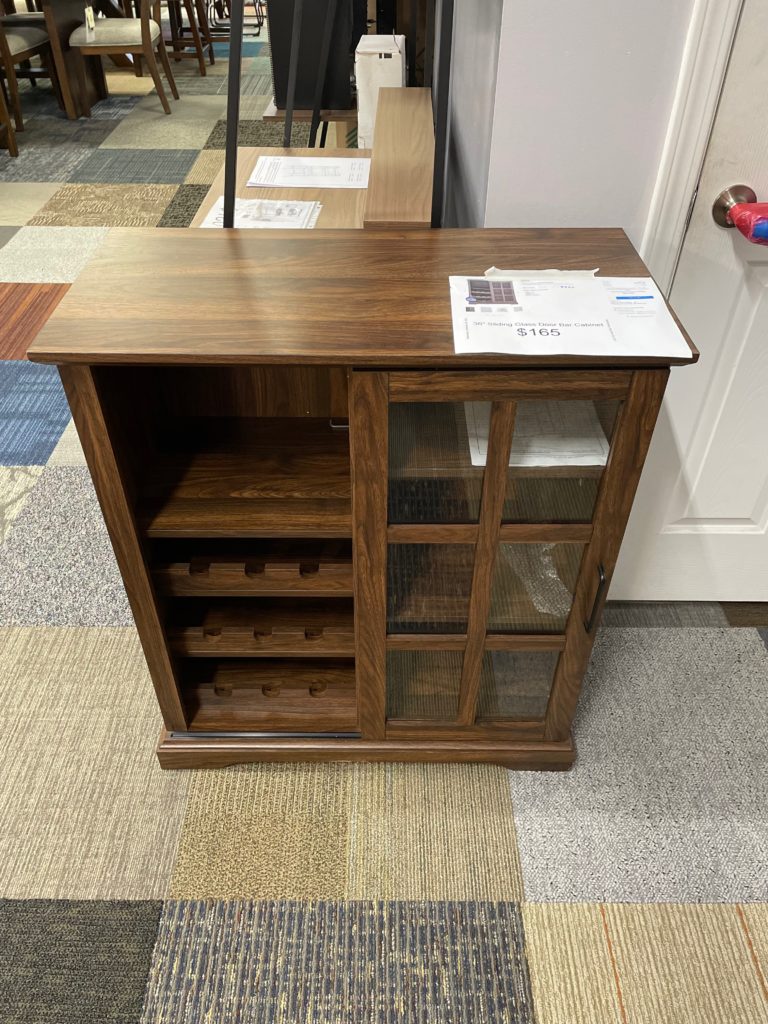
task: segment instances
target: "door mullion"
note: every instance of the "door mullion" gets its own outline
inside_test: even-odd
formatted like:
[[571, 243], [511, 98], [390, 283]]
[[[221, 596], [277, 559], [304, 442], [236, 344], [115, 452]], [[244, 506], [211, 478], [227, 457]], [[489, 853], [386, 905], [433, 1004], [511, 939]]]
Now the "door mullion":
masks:
[[468, 616], [467, 639], [463, 663], [459, 698], [458, 725], [470, 725], [474, 723], [489, 611], [494, 564], [499, 541], [516, 407], [516, 402], [502, 401], [492, 403], [485, 473], [483, 479], [479, 522]]

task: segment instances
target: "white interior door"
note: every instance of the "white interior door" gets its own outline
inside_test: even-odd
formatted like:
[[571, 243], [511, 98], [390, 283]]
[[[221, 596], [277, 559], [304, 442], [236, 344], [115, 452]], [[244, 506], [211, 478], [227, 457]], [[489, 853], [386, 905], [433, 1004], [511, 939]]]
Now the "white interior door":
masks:
[[768, 247], [748, 243], [736, 230], [717, 227], [710, 212], [715, 198], [725, 187], [743, 183], [755, 189], [759, 201], [768, 201], [768, 5], [762, 0], [746, 0], [670, 301], [702, 354], [697, 365], [673, 371], [611, 589], [612, 599], [768, 601]]

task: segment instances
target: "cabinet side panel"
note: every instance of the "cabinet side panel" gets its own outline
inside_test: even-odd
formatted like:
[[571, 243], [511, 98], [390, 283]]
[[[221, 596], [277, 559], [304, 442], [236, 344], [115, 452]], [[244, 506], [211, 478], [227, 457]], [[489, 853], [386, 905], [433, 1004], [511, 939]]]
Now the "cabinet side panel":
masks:
[[386, 678], [386, 591], [388, 440], [388, 375], [383, 373], [354, 373], [350, 373], [350, 450], [351, 456], [355, 617], [356, 675], [361, 732], [365, 739], [383, 739], [385, 734]]
[[186, 730], [186, 723], [152, 585], [120, 467], [91, 368], [83, 365], [60, 366], [60, 373], [126, 590], [166, 727], [170, 731]]
[[[669, 373], [668, 369], [636, 371], [621, 412], [615, 436], [596, 502], [592, 539], [583, 558], [573, 604], [566, 628], [566, 643], [558, 664], [546, 716], [545, 740], [565, 740], [568, 736], [610, 582], [658, 414]], [[599, 587], [601, 567], [608, 585]], [[591, 630], [585, 627], [591, 621]]]

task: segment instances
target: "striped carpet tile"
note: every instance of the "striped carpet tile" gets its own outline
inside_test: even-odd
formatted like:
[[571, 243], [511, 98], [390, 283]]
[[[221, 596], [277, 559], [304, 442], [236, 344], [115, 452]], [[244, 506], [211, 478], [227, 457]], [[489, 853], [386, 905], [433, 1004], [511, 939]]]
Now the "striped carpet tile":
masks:
[[30, 344], [68, 290], [69, 284], [46, 284], [0, 283], [0, 360], [23, 359]]
[[50, 456], [70, 418], [69, 410], [57, 370], [52, 366], [35, 364], [22, 360], [0, 361], [0, 465], [9, 466], [43, 465]]
[[141, 1024], [240, 1024], [337, 1024], [343, 1022], [370, 1024], [533, 1024], [533, 1015], [519, 908], [515, 903], [431, 902], [203, 902], [169, 901], [163, 909]]

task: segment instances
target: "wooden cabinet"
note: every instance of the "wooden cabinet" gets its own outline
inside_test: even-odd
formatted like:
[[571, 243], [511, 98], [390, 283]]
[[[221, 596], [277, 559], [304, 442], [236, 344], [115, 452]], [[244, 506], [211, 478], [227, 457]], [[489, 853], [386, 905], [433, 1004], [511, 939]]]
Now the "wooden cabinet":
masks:
[[[405, 340], [393, 339], [394, 354], [360, 341], [346, 345], [346, 360], [317, 352], [339, 328], [331, 313], [317, 314], [317, 283], [280, 315], [250, 311], [256, 341], [245, 351], [206, 340], [182, 347], [180, 326], [170, 342], [160, 319], [145, 343], [117, 317], [102, 346], [92, 344], [93, 322], [64, 351], [62, 337], [79, 309], [77, 284], [32, 350], [33, 357], [58, 362], [127, 590], [165, 721], [158, 756], [165, 767], [212, 765], [264, 759], [476, 760], [527, 768], [568, 768], [574, 755], [570, 724], [669, 371], [662, 363], [496, 359], [496, 367], [452, 355], [433, 320], [439, 340], [408, 355]], [[515, 258], [494, 232], [426, 232], [407, 239], [381, 233], [363, 248], [378, 266], [381, 245], [455, 244], [470, 236], [482, 262], [533, 261], [524, 246]], [[177, 232], [157, 232], [141, 250], [146, 275], [160, 255], [170, 258]], [[196, 315], [203, 334], [218, 315], [225, 326], [234, 314], [209, 304]], [[581, 257], [587, 266], [600, 264], [611, 250], [593, 241]], [[120, 272], [119, 239], [102, 259], [100, 273]], [[232, 275], [242, 271], [242, 233], [230, 233], [239, 243], [228, 264]], [[444, 284], [447, 304], [447, 274], [427, 261], [424, 279]], [[255, 269], [266, 273], [265, 240], [251, 254]], [[638, 261], [624, 242], [625, 272], [638, 274]], [[295, 257], [279, 273], [296, 276], [302, 267]], [[507, 246], [515, 249], [519, 232], [506, 232]], [[349, 302], [362, 285], [349, 280]], [[482, 246], [494, 235], [494, 258]], [[198, 289], [212, 295], [210, 280]]]

